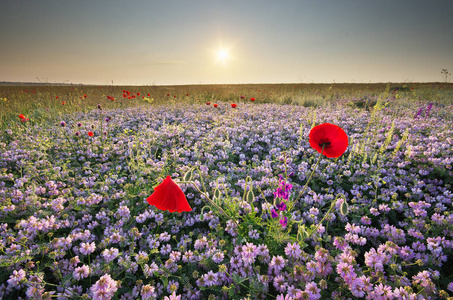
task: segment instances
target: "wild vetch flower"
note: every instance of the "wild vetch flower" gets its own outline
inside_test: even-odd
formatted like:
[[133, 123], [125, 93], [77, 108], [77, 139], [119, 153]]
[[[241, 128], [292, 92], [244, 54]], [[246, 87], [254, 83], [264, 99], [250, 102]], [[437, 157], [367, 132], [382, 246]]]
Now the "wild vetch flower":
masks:
[[90, 243], [81, 243], [80, 248], [81, 249], [79, 249], [82, 254], [87, 255], [94, 252], [96, 248], [96, 247], [94, 242]]
[[167, 296], [164, 297], [164, 300], [181, 300], [181, 295], [176, 295], [176, 292], [173, 292], [169, 297]]
[[244, 99], [245, 97], [246, 96], [242, 95], [241, 94], [240, 99]]
[[210, 102], [206, 102], [206, 105], [210, 105], [212, 103]]
[[93, 299], [96, 300], [104, 300], [111, 299], [114, 295], [118, 288], [117, 287], [117, 282], [111, 278], [110, 274], [106, 274], [100, 278], [90, 289], [93, 295]]
[[414, 117], [414, 119], [415, 119], [422, 114], [423, 110], [423, 107], [421, 107], [418, 111]]
[[77, 126], [80, 127], [83, 125], [81, 123], [77, 123]]
[[271, 217], [273, 218], [277, 218], [278, 217], [278, 213], [274, 210], [276, 209], [272, 209], [271, 213]]
[[75, 268], [73, 272], [73, 275], [74, 279], [79, 280], [86, 278], [87, 278], [90, 272], [90, 268], [86, 265], [83, 265], [83, 266]]
[[152, 299], [156, 298], [155, 287], [148, 284], [147, 284], [143, 286], [142, 285], [140, 296], [141, 294], [142, 299], [146, 300], [151, 299]]
[[280, 223], [283, 227], [287, 226], [287, 217], [285, 216], [284, 218], [280, 220]]
[[75, 135], [78, 137], [80, 134], [80, 132], [75, 132]]
[[341, 156], [346, 150], [348, 146], [348, 137], [342, 128], [336, 125], [328, 123], [323, 123], [323, 124], [316, 126], [312, 128], [309, 134], [309, 140], [310, 146], [319, 152], [330, 158], [335, 158]]
[[276, 205], [279, 210], [281, 211], [285, 211], [286, 209], [286, 205], [284, 201], [281, 201], [281, 203]]
[[97, 107], [99, 110], [102, 110], [102, 108], [101, 104], [98, 104]]
[[172, 180], [170, 176], [167, 176], [162, 183], [155, 188], [153, 194], [147, 198], [147, 202], [151, 205], [155, 206], [161, 210], [168, 210], [169, 212], [173, 212], [177, 211], [179, 213], [185, 211], [187, 212], [192, 210], [184, 194], [179, 186]]
[[7, 282], [10, 287], [18, 287], [21, 281], [25, 280], [25, 278], [26, 274], [24, 270], [20, 269], [19, 271], [15, 270], [13, 271], [13, 275], [11, 275]]
[[60, 121], [60, 126], [63, 127], [67, 126], [66, 125], [66, 124], [63, 120], [61, 123]]
[[290, 243], [287, 244], [287, 247], [285, 247], [285, 254], [289, 257], [295, 258], [295, 259], [299, 258], [302, 253], [302, 251], [300, 248], [299, 244], [295, 242], [295, 243], [292, 244]]
[[426, 114], [425, 114], [427, 118], [429, 115], [429, 113], [433, 105], [434, 104], [430, 103], [429, 104], [426, 110]]
[[279, 186], [274, 194], [275, 197], [280, 198], [284, 200], [288, 200], [290, 192], [290, 191], [292, 188], [292, 184], [288, 183], [286, 183], [280, 175]]
[[117, 258], [119, 254], [119, 250], [116, 248], [111, 247], [110, 249], [105, 249], [102, 253], [102, 255], [107, 262], [111, 262], [112, 261], [116, 258]]

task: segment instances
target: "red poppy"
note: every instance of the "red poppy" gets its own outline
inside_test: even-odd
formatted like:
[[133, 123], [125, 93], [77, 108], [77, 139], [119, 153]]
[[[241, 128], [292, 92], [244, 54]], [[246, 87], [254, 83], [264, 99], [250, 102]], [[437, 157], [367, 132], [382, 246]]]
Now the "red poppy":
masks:
[[237, 104], [233, 103], [231, 105], [232, 108], [236, 108], [237, 106]]
[[218, 104], [213, 104], [213, 105], [216, 109], [218, 106]]
[[147, 198], [147, 202], [161, 210], [168, 210], [169, 212], [173, 212], [177, 211], [179, 213], [183, 211], [188, 212], [192, 210], [184, 194], [179, 186], [172, 180], [170, 176], [167, 176], [160, 185], [155, 188], [153, 194]]
[[252, 102], [256, 100], [256, 99], [252, 97], [252, 98], [249, 99], [252, 101]]
[[189, 96], [188, 92], [186, 95], [187, 96]]
[[176, 95], [174, 95], [174, 98], [176, 98]]
[[82, 96], [85, 98], [87, 98], [87, 95]]
[[58, 99], [58, 96], [56, 96], [56, 99]]
[[88, 134], [88, 136], [93, 137], [94, 135], [94, 133], [90, 131], [86, 134]]
[[[338, 126], [333, 124], [327, 123], [323, 123], [312, 128], [309, 134], [309, 142], [311, 147], [328, 157], [335, 158], [341, 156], [346, 150], [348, 146], [348, 137], [344, 130]], [[324, 150], [322, 151], [323, 146], [324, 146]]]
[[212, 103], [210, 102], [206, 102], [206, 105], [210, 105]]
[[147, 96], [150, 97], [150, 93], [148, 93]]
[[67, 103], [64, 101], [63, 100], [62, 105], [65, 105]]
[[170, 96], [169, 92], [168, 94], [167, 92], [167, 96]]
[[23, 114], [19, 114], [19, 118], [21, 119], [25, 119], [25, 116]]
[[140, 93], [137, 93], [137, 96], [140, 96]]

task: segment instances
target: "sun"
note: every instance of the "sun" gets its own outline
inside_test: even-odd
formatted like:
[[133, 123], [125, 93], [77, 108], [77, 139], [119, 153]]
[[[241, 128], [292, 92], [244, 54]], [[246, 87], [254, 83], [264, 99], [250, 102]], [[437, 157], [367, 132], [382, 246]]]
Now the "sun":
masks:
[[227, 49], [221, 49], [217, 51], [217, 58], [219, 61], [226, 62], [226, 61], [229, 57], [229, 54]]

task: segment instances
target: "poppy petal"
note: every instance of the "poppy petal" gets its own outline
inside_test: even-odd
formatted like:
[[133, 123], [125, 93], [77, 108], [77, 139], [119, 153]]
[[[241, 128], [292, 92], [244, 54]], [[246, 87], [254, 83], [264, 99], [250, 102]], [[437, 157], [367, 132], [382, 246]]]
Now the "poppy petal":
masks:
[[[309, 135], [309, 142], [311, 147], [328, 157], [335, 158], [341, 156], [346, 150], [348, 146], [348, 139], [347, 135], [342, 128], [336, 125], [328, 123], [324, 123], [319, 125], [312, 128]], [[324, 151], [322, 149], [324, 145]]]
[[167, 210], [170, 212], [175, 212], [190, 211], [192, 210], [184, 194], [178, 185], [172, 180], [170, 176], [167, 176], [162, 183], [155, 188], [153, 194], [147, 198], [147, 202], [151, 205], [155, 206], [161, 210]]

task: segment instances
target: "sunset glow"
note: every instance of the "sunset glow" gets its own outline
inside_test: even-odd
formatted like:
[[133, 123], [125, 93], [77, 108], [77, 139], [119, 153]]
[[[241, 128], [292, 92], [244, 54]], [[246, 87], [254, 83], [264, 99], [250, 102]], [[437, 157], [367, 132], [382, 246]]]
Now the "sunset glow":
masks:
[[442, 81], [441, 69], [453, 70], [451, 50], [453, 43], [449, 29], [453, 27], [453, 1], [434, 0], [430, 1], [401, 0], [397, 1], [316, 1], [302, 0], [270, 1], [263, 5], [258, 1], [148, 1], [120, 2], [116, 6], [105, 0], [84, 2], [74, 1], [27, 1], [26, 5], [21, 1], [0, 1], [0, 41], [0, 81], [19, 82], [106, 84], [158, 85], [208, 83], [324, 83], [425, 82]]
[[229, 56], [228, 50], [224, 49], [220, 49], [217, 53], [217, 56], [218, 60], [224, 63], [228, 60]]

